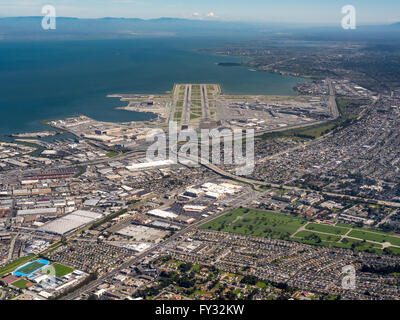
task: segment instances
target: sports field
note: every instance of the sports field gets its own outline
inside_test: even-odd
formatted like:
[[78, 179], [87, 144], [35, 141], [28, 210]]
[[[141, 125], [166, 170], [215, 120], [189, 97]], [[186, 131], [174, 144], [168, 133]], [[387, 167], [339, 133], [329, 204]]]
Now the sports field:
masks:
[[27, 288], [28, 284], [32, 284], [28, 281], [24, 279], [20, 279], [20, 280], [15, 281], [17, 282], [12, 283], [12, 285], [20, 289], [24, 289]]
[[33, 273], [39, 270], [50, 263], [46, 260], [36, 260], [34, 261], [24, 265], [13, 272], [14, 275], [19, 276], [28, 276]]
[[44, 273], [48, 273], [52, 272], [50, 270], [51, 267], [54, 267], [55, 275], [57, 277], [62, 277], [74, 271], [74, 268], [64, 265], [56, 263], [52, 265], [42, 269], [42, 272]]
[[36, 256], [34, 255], [26, 255], [28, 256], [24, 256], [12, 262], [1, 268], [0, 269], [0, 277], [2, 277], [16, 269], [17, 267], [27, 263], [27, 262], [32, 260], [36, 258]]

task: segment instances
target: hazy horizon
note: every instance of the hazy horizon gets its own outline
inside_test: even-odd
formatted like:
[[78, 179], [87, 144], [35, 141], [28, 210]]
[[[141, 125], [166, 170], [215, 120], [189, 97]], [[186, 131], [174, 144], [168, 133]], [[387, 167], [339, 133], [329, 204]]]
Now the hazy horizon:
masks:
[[286, 0], [278, 2], [266, 0], [250, 0], [245, 2], [234, 0], [227, 2], [223, 0], [216, 1], [206, 0], [202, 1], [158, 0], [147, 1], [137, 0], [88, 0], [84, 2], [76, 0], [55, 0], [51, 2], [42, 0], [3, 0], [0, 4], [0, 17], [15, 17], [40, 16], [42, 6], [49, 4], [56, 6], [58, 17], [73, 17], [85, 19], [96, 19], [108, 17], [115, 18], [125, 18], [154, 19], [162, 17], [180, 18], [195, 20], [258, 23], [268, 23], [318, 25], [335, 25], [339, 23], [342, 17], [341, 8], [346, 5], [351, 4], [356, 8], [358, 24], [363, 25], [391, 24], [400, 21], [400, 2], [393, 0], [376, 1], [370, 0], [354, 0], [350, 3], [340, 0], [333, 0], [328, 2], [319, 0], [305, 0], [300, 3], [294, 0]]
[[[106, 16], [98, 17], [87, 17], [65, 16], [58, 16], [57, 19], [65, 19], [88, 20], [105, 20], [109, 19], [116, 20], [130, 20], [153, 21], [160, 20], [164, 19], [194, 21], [192, 22], [205, 22], [234, 23], [249, 24], [262, 26], [266, 26], [270, 25], [275, 26], [281, 25], [283, 23], [285, 24], [284, 27], [291, 27], [295, 26], [302, 27], [341, 27], [339, 23], [323, 23], [297, 22], [287, 23], [283, 22], [263, 21], [249, 21], [227, 20], [204, 20], [189, 18], [184, 18], [168, 16], [162, 16], [151, 18], [129, 17]], [[361, 23], [357, 26], [383, 26], [396, 24], [400, 24], [400, 21], [384, 23], [385, 22], [370, 23]], [[37, 15], [33, 16], [29, 15], [22, 15], [20, 16], [0, 16], [0, 19], [7, 19], [30, 18], [38, 18], [42, 19], [44, 16]]]

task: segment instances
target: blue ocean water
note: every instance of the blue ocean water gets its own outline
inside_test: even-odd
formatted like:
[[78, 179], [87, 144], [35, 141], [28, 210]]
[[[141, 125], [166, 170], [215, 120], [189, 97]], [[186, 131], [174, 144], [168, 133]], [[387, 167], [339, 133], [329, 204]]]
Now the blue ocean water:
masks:
[[56, 119], [81, 114], [103, 121], [128, 121], [149, 119], [153, 115], [114, 109], [125, 104], [116, 99], [106, 98], [107, 94], [122, 93], [164, 93], [172, 88], [174, 83], [187, 82], [219, 83], [224, 93], [239, 94], [278, 94], [291, 95], [295, 93], [292, 89], [301, 79], [259, 72], [252, 72], [244, 67], [220, 67], [217, 62], [238, 62], [240, 59], [197, 52], [196, 49], [217, 46], [222, 40], [164, 38], [153, 39], [66, 41], [0, 42], [0, 135], [48, 129], [40, 120]]

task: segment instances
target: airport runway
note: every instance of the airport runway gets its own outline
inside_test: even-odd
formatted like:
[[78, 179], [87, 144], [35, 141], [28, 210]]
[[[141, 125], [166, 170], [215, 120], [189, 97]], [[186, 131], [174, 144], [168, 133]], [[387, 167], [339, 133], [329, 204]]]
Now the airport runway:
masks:
[[191, 85], [186, 85], [185, 91], [185, 95], [183, 107], [182, 112], [181, 123], [182, 127], [184, 125], [188, 126], [190, 121], [190, 117], [191, 99]]
[[201, 85], [202, 104], [202, 117], [203, 121], [209, 121], [210, 119], [210, 115], [209, 104], [207, 94], [207, 90], [205, 85]]

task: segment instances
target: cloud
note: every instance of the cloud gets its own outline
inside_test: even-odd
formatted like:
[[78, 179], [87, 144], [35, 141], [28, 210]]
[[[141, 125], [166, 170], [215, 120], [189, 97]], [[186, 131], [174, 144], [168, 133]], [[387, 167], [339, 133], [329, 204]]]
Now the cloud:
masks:
[[195, 13], [192, 13], [192, 17], [199, 19], [207, 19], [218, 18], [218, 16], [216, 16], [214, 12], [210, 12], [206, 14], [197, 12], [193, 12]]
[[400, 18], [391, 18], [390, 20], [389, 18], [389, 23], [399, 23], [400, 22]]

